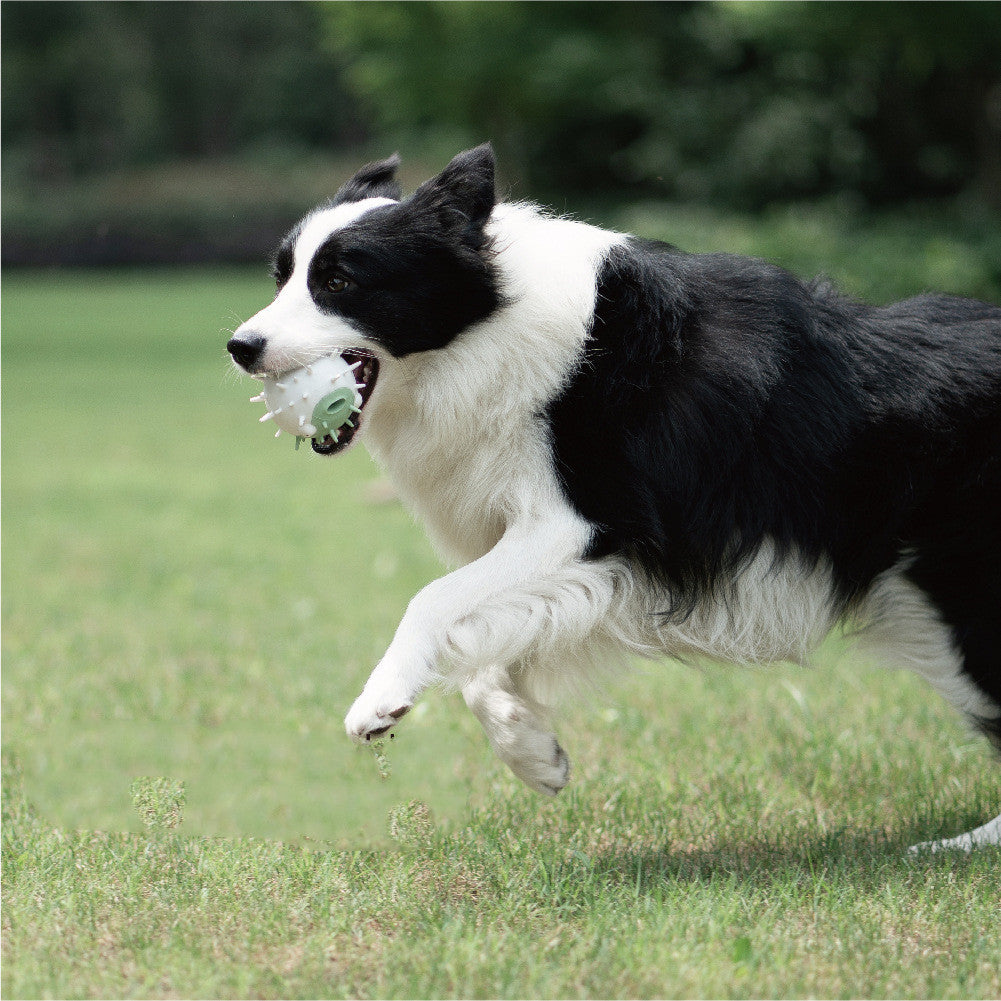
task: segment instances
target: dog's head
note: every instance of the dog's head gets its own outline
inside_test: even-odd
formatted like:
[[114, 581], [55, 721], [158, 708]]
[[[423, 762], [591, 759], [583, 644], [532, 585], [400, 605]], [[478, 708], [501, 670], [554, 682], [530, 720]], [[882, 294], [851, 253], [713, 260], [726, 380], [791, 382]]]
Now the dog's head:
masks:
[[[491, 314], [501, 298], [485, 228], [495, 203], [493, 150], [487, 144], [457, 155], [440, 174], [423, 184], [405, 200], [394, 176], [400, 159], [396, 156], [363, 168], [343, 186], [331, 202], [308, 215], [284, 239], [272, 260], [277, 293], [272, 303], [238, 328], [227, 346], [236, 365], [253, 374], [278, 375], [335, 352], [363, 364], [356, 370], [363, 384], [363, 408], [375, 390], [380, 366], [411, 354], [446, 347], [463, 329]], [[341, 444], [314, 444], [315, 450], [329, 454], [344, 448], [353, 436], [342, 436]]]

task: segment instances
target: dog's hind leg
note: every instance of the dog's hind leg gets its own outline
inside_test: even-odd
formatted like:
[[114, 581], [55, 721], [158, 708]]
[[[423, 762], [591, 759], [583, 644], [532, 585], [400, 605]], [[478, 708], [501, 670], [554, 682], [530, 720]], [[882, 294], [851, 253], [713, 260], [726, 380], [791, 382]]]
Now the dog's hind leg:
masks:
[[537, 791], [549, 795], [555, 795], [569, 782], [570, 762], [555, 736], [546, 724], [546, 710], [520, 690], [510, 672], [501, 667], [495, 667], [479, 674], [462, 688], [462, 694], [468, 706], [480, 722], [494, 751], [522, 781]]
[[987, 846], [1001, 846], [1001, 815], [972, 831], [952, 838], [921, 843], [910, 847], [911, 853], [934, 852], [957, 850], [969, 852], [976, 848]]
[[[994, 613], [992, 608], [978, 620], [967, 613], [973, 605], [975, 594], [957, 609], [952, 606], [949, 620], [944, 619], [940, 609], [942, 594], [937, 605], [928, 595], [934, 589], [935, 579], [923, 580], [924, 590], [900, 574], [886, 575], [871, 596], [873, 616], [870, 626], [860, 637], [860, 646], [885, 655], [891, 663], [907, 668], [922, 676], [934, 687], [1001, 751], [1001, 716], [997, 701], [996, 653], [1000, 637]], [[921, 843], [911, 847], [911, 852], [968, 851], [981, 846], [1001, 845], [1001, 820], [1000, 816], [974, 830], [952, 838]], [[996, 584], [984, 588], [985, 593], [992, 595], [998, 590]]]

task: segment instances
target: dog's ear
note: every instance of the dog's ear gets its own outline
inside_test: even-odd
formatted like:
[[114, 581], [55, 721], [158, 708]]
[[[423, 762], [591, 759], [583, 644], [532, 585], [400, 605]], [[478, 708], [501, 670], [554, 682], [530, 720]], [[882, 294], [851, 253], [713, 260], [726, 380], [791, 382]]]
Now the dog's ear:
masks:
[[495, 156], [491, 143], [485, 143], [455, 156], [440, 174], [421, 185], [414, 193], [412, 201], [421, 207], [434, 213], [442, 226], [448, 231], [456, 233], [462, 242], [478, 251], [485, 242], [483, 229], [495, 205]]
[[400, 160], [399, 154], [394, 154], [387, 159], [369, 164], [362, 168], [340, 188], [333, 200], [332, 205], [358, 201], [368, 198], [383, 197], [398, 200], [402, 197], [402, 189], [395, 176]]

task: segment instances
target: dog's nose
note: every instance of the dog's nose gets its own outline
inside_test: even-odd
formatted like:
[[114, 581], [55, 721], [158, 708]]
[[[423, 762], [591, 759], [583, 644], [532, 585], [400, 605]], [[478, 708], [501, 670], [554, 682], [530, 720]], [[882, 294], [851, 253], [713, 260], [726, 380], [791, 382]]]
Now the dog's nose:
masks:
[[264, 338], [257, 334], [250, 332], [235, 335], [227, 342], [227, 349], [236, 363], [245, 369], [250, 371], [261, 356], [266, 342]]

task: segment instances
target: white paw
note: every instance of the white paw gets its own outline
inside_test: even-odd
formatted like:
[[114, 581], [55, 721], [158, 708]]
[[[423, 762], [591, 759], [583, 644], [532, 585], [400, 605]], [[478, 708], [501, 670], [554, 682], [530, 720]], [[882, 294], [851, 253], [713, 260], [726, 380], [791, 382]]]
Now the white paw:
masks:
[[364, 743], [384, 735], [393, 729], [397, 723], [412, 707], [412, 703], [399, 699], [392, 699], [375, 701], [363, 693], [355, 702], [346, 717], [345, 726], [348, 735], [357, 742]]
[[474, 682], [463, 689], [464, 698], [480, 722], [494, 751], [522, 781], [535, 790], [547, 795], [556, 795], [569, 781], [570, 761], [554, 735], [524, 698], [492, 682], [489, 677]]
[[554, 736], [546, 734], [535, 733], [530, 743], [520, 746], [514, 751], [499, 755], [517, 776], [531, 788], [546, 795], [555, 796], [567, 785], [570, 775], [570, 760]]

